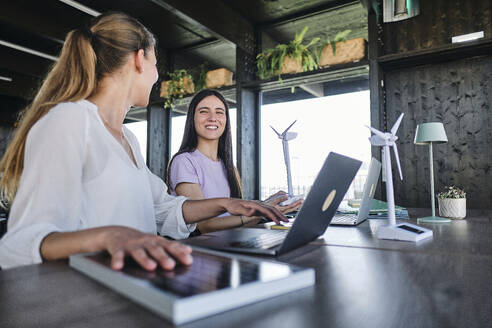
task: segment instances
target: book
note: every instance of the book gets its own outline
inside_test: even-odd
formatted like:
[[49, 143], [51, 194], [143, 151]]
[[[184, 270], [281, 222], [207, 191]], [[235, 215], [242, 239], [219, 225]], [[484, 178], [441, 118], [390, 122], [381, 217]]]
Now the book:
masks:
[[194, 247], [193, 254], [193, 264], [189, 266], [177, 266], [174, 270], [168, 271], [160, 269], [150, 272], [141, 268], [135, 263], [129, 263], [120, 271], [112, 270], [110, 266], [110, 256], [104, 253], [82, 254], [70, 256], [69, 264], [73, 268], [176, 324], [180, 324], [238, 307], [314, 285], [315, 281], [315, 273], [313, 269], [307, 268], [301, 268], [291, 265], [273, 261], [217, 252]]

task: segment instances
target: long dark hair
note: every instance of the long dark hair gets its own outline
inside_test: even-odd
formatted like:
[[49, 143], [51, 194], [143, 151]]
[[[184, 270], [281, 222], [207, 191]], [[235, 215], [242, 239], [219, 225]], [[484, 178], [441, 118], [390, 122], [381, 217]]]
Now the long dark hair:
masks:
[[215, 90], [205, 89], [196, 94], [191, 101], [188, 109], [182, 142], [179, 150], [172, 158], [168, 166], [167, 175], [167, 182], [170, 187], [170, 168], [175, 157], [180, 154], [187, 152], [192, 152], [196, 150], [198, 139], [195, 127], [194, 119], [197, 106], [203, 99], [209, 96], [216, 96], [224, 105], [226, 116], [226, 124], [224, 132], [219, 138], [218, 151], [218, 158], [221, 159], [224, 164], [229, 185], [231, 197], [238, 198], [242, 198], [242, 192], [238, 173], [233, 163], [232, 141], [230, 120], [229, 113], [229, 108], [227, 102], [221, 93]]

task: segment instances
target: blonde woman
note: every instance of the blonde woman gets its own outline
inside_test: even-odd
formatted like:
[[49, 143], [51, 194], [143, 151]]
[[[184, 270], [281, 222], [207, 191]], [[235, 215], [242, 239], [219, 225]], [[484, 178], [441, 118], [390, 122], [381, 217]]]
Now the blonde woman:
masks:
[[2, 197], [11, 204], [7, 233], [0, 241], [0, 267], [5, 268], [63, 258], [76, 253], [107, 250], [111, 255], [113, 269], [122, 269], [125, 256], [131, 256], [145, 269], [152, 270], [159, 266], [165, 269], [172, 269], [177, 261], [189, 265], [192, 261], [190, 248], [158, 236], [157, 233], [179, 239], [187, 237], [195, 228], [198, 221], [228, 212], [238, 215], [264, 215], [276, 221], [287, 220], [276, 209], [253, 202], [224, 198], [197, 201], [169, 195], [165, 184], [147, 168], [140, 152], [136, 138], [122, 123], [130, 106], [147, 106], [151, 88], [158, 78], [153, 35], [138, 21], [122, 13], [108, 13], [97, 17], [88, 28], [71, 31], [67, 36], [59, 59], [47, 76], [35, 98], [25, 112], [14, 137], [0, 164], [2, 175], [0, 186]]

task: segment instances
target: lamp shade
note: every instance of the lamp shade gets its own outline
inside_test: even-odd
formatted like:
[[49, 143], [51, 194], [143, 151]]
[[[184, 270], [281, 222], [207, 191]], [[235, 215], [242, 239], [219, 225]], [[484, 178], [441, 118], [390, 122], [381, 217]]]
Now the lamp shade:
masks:
[[414, 143], [418, 145], [426, 145], [430, 143], [445, 143], [448, 141], [444, 127], [442, 123], [438, 122], [431, 122], [429, 123], [423, 123], [418, 125], [416, 131]]

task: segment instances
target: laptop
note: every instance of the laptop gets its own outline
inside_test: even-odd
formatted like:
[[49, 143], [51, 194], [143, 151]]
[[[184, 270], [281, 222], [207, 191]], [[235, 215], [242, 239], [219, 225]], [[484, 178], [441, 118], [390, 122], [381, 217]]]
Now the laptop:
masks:
[[290, 230], [274, 230], [251, 228], [240, 228], [214, 232], [188, 239], [184, 242], [190, 245], [225, 251], [269, 255], [278, 256], [304, 245], [316, 239], [324, 233], [362, 163], [357, 160], [332, 152], [327, 157], [304, 202]]
[[346, 225], [355, 226], [361, 223], [366, 220], [369, 214], [371, 207], [371, 202], [374, 196], [381, 169], [381, 163], [376, 159], [372, 157], [370, 164], [367, 178], [364, 186], [362, 199], [361, 204], [359, 210], [357, 214], [346, 214], [340, 213], [335, 215], [330, 224], [331, 225]]

